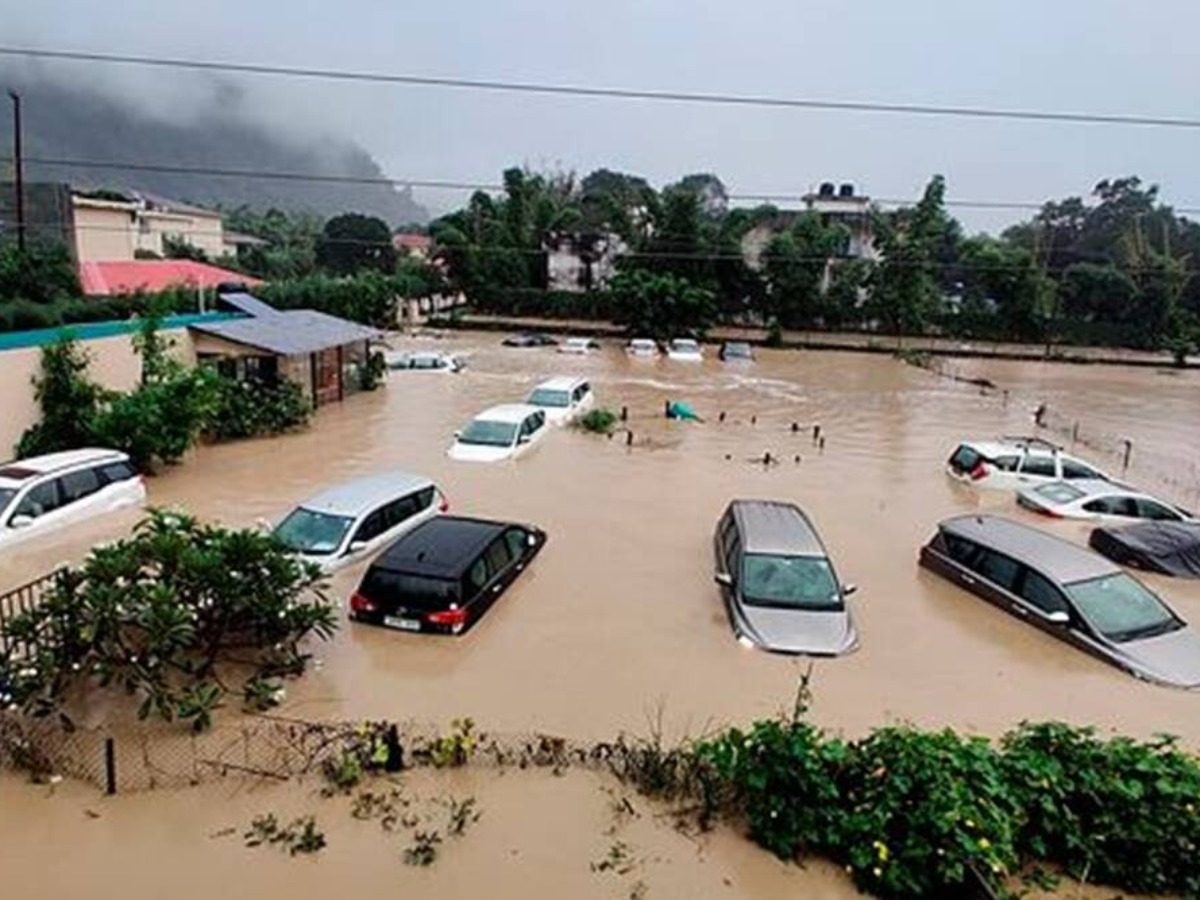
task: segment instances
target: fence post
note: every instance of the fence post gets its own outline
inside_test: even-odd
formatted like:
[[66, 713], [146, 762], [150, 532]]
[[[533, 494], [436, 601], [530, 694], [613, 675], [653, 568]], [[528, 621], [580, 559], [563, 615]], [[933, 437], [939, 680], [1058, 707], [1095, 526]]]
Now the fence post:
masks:
[[1123, 463], [1123, 471], [1127, 471], [1130, 463], [1132, 448], [1132, 441], [1128, 439], [1124, 440], [1125, 449]]
[[115, 795], [117, 788], [117, 781], [115, 751], [115, 740], [111, 737], [105, 738], [105, 762], [106, 784], [106, 793], [109, 795]]

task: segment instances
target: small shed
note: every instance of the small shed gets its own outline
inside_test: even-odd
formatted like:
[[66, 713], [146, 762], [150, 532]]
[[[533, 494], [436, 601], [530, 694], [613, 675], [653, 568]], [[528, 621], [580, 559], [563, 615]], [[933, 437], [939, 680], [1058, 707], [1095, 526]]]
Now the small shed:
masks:
[[214, 364], [225, 374], [241, 379], [257, 379], [269, 382], [284, 378], [299, 384], [315, 407], [337, 401], [358, 390], [361, 382], [360, 373], [370, 358], [370, 344], [383, 336], [376, 329], [313, 310], [280, 311], [246, 294], [221, 296], [221, 305], [243, 313], [245, 317], [190, 325], [198, 360]]

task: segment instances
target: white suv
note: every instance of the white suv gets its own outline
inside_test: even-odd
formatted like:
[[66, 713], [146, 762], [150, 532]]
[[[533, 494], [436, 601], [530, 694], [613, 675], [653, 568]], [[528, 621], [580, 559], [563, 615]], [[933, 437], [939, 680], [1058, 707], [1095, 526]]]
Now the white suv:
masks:
[[974, 441], [961, 443], [948, 460], [947, 471], [952, 478], [982, 488], [1015, 490], [1028, 485], [1085, 479], [1111, 481], [1108, 475], [1088, 463], [1063, 452], [1060, 447], [1039, 438], [1002, 438], [995, 441]]
[[146, 488], [125, 453], [104, 449], [82, 449], [57, 453], [0, 464], [0, 550], [34, 535], [45, 533], [125, 507], [139, 506], [145, 502]]
[[570, 422], [587, 413], [595, 404], [594, 394], [587, 380], [573, 377], [555, 377], [536, 386], [527, 399], [528, 404], [543, 410], [549, 423], [555, 425], [562, 425]]

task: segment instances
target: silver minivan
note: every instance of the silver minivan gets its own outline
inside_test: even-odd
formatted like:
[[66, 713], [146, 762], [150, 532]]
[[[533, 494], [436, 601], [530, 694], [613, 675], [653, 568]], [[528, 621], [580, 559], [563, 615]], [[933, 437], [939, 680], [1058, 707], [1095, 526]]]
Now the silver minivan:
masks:
[[719, 521], [714, 538], [716, 573], [732, 628], [740, 643], [776, 652], [817, 656], [836, 656], [853, 651], [859, 645], [856, 626], [844, 599], [855, 591], [854, 585], [842, 585], [815, 528], [798, 505], [779, 501], [733, 500]]
[[427, 478], [402, 471], [393, 471], [353, 480], [331, 488], [305, 501], [289, 513], [272, 531], [273, 536], [299, 557], [320, 567], [323, 572], [331, 573], [378, 551], [392, 541], [449, 508], [445, 497], [433, 482]]

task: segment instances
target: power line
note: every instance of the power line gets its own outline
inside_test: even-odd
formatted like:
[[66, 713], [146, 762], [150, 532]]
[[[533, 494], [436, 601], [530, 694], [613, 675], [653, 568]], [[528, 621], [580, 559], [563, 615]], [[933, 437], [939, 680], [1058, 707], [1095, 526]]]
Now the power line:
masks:
[[147, 56], [0, 46], [0, 55], [52, 60], [318, 79], [325, 80], [608, 99], [822, 111], [1101, 125], [1200, 129], [1200, 119], [1178, 117], [1041, 110], [1002, 109], [989, 107], [837, 100], [644, 89], [630, 89], [593, 86], [403, 74]]
[[[405, 187], [428, 189], [502, 191], [505, 187], [501, 183], [446, 179], [391, 178], [383, 176], [361, 176], [224, 168], [148, 163], [33, 157], [26, 157], [25, 163], [52, 168], [72, 168], [187, 175], [216, 178]], [[1038, 211], [1045, 204], [1030, 201], [980, 200], [947, 198], [943, 202], [946, 207], [1020, 211]], [[811, 198], [812, 194], [780, 193], [750, 193], [732, 192], [727, 195], [730, 200], [752, 202], [803, 202]], [[873, 197], [872, 201], [889, 206], [910, 206], [919, 201], [909, 198]], [[1173, 207], [1175, 213], [1200, 214], [1200, 207]], [[9, 161], [8, 157], [0, 157], [0, 161]]]

